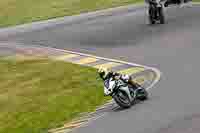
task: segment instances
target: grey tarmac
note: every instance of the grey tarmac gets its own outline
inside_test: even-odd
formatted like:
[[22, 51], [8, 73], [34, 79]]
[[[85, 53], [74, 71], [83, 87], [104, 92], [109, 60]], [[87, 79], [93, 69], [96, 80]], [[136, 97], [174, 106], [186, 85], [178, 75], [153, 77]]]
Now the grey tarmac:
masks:
[[105, 116], [98, 119], [86, 126], [75, 130], [74, 133], [159, 133], [199, 133], [200, 131], [198, 124], [200, 120], [200, 88], [199, 90], [200, 63], [198, 57], [200, 57], [200, 6], [194, 5], [191, 7], [173, 7], [166, 10], [167, 18], [166, 17], [167, 23], [163, 25], [147, 25], [146, 21], [145, 8], [134, 10], [130, 10], [122, 13], [118, 13], [108, 16], [97, 17], [86, 21], [79, 21], [77, 24], [77, 20], [70, 24], [66, 23], [59, 24], [45, 28], [18, 33], [8, 35], [4, 35], [1, 31], [0, 41], [5, 42], [16, 42], [28, 45], [34, 45], [34, 44], [64, 49], [116, 59], [122, 59], [126, 61], [158, 68], [163, 74], [159, 83], [150, 90], [150, 99], [141, 104], [137, 104], [130, 109], [110, 112]]

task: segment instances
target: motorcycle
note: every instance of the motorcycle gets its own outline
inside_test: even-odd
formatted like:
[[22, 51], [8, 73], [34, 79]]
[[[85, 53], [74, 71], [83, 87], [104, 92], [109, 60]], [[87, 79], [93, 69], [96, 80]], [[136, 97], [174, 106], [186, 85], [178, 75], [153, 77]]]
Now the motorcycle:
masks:
[[154, 24], [158, 21], [161, 23], [159, 24], [163, 24], [165, 23], [165, 19], [163, 10], [163, 6], [161, 2], [162, 1], [156, 0], [150, 0], [149, 3], [148, 16], [149, 14], [148, 18], [149, 17], [150, 24]]
[[164, 4], [165, 7], [167, 7], [171, 5], [180, 5], [184, 3], [188, 3], [193, 1], [191, 0], [166, 0], [166, 2]]
[[136, 100], [146, 100], [148, 97], [148, 93], [144, 88], [137, 84], [137, 86], [138, 87], [134, 88], [130, 85], [121, 79], [115, 79], [114, 77], [110, 77], [110, 78], [105, 80], [104, 83], [104, 95], [107, 96], [112, 96], [112, 97], [117, 104], [122, 108], [128, 108], [132, 106], [132, 104], [134, 104]]

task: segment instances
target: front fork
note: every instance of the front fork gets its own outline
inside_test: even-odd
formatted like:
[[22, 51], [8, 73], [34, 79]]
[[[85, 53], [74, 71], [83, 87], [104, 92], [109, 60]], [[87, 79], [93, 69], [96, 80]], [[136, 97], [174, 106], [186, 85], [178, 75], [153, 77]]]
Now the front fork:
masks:
[[150, 16], [154, 18], [154, 19], [158, 17], [160, 14], [158, 13], [162, 10], [163, 6], [160, 4], [156, 5], [152, 6], [154, 5], [150, 5], [149, 10], [149, 15], [152, 15]]
[[127, 85], [127, 87], [121, 87], [119, 88], [120, 90], [125, 92], [128, 96], [131, 102], [132, 101], [136, 98], [136, 94], [135, 92], [133, 96], [131, 93], [132, 93], [132, 89], [131, 91], [130, 89]]

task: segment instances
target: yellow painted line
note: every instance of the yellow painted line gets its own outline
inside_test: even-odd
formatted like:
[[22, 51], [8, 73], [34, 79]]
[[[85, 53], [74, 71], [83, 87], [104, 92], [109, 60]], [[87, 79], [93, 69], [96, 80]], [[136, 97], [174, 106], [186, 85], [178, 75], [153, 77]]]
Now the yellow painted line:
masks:
[[111, 68], [116, 66], [123, 65], [121, 63], [109, 62], [108, 63], [102, 64], [100, 64], [93, 67], [97, 68], [101, 67], [106, 68]]
[[74, 63], [81, 64], [86, 64], [98, 61], [100, 59], [90, 57], [86, 57], [86, 58], [79, 60], [76, 62]]
[[119, 73], [126, 74], [134, 74], [145, 70], [145, 68], [141, 67], [133, 67], [131, 68], [130, 68], [119, 71]]
[[47, 132], [51, 133], [67, 133], [72, 131], [72, 129], [61, 128], [59, 129], [52, 129]]
[[146, 80], [147, 81], [155, 79], [154, 75], [151, 73], [148, 74], [142, 75], [137, 77], [133, 79], [134, 81], [140, 84], [144, 84]]
[[144, 84], [144, 83], [148, 78], [144, 75], [133, 79], [133, 81], [134, 81], [139, 84], [141, 85]]
[[55, 59], [61, 60], [70, 59], [68, 58], [78, 57], [80, 55], [74, 54], [68, 54], [64, 55], [55, 57]]
[[71, 131], [71, 129], [79, 127], [83, 124], [84, 124], [82, 121], [81, 123], [71, 124], [67, 124], [62, 127], [54, 129], [49, 130], [49, 132], [54, 133], [64, 133], [65, 132], [66, 133], [67, 129], [69, 131]]
[[85, 122], [79, 122], [81, 123], [69, 124], [64, 125], [64, 128], [74, 128], [78, 127], [84, 123]]

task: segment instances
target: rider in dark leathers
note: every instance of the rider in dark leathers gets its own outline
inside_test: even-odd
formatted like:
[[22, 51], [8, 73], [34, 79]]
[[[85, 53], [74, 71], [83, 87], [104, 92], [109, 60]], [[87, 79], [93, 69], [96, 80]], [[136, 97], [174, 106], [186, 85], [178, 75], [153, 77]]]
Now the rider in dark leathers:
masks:
[[[181, 5], [182, 3], [186, 3], [191, 1], [193, 0], [161, 0], [159, 1], [164, 1], [164, 6], [167, 7], [170, 5], [174, 4], [177, 5]], [[157, 1], [155, 0], [145, 0], [146, 3], [150, 5], [155, 3]]]
[[173, 4], [178, 5], [182, 5], [183, 3], [187, 3], [193, 1], [191, 0], [166, 0], [166, 2], [164, 4], [165, 7], [169, 7], [168, 6]]

